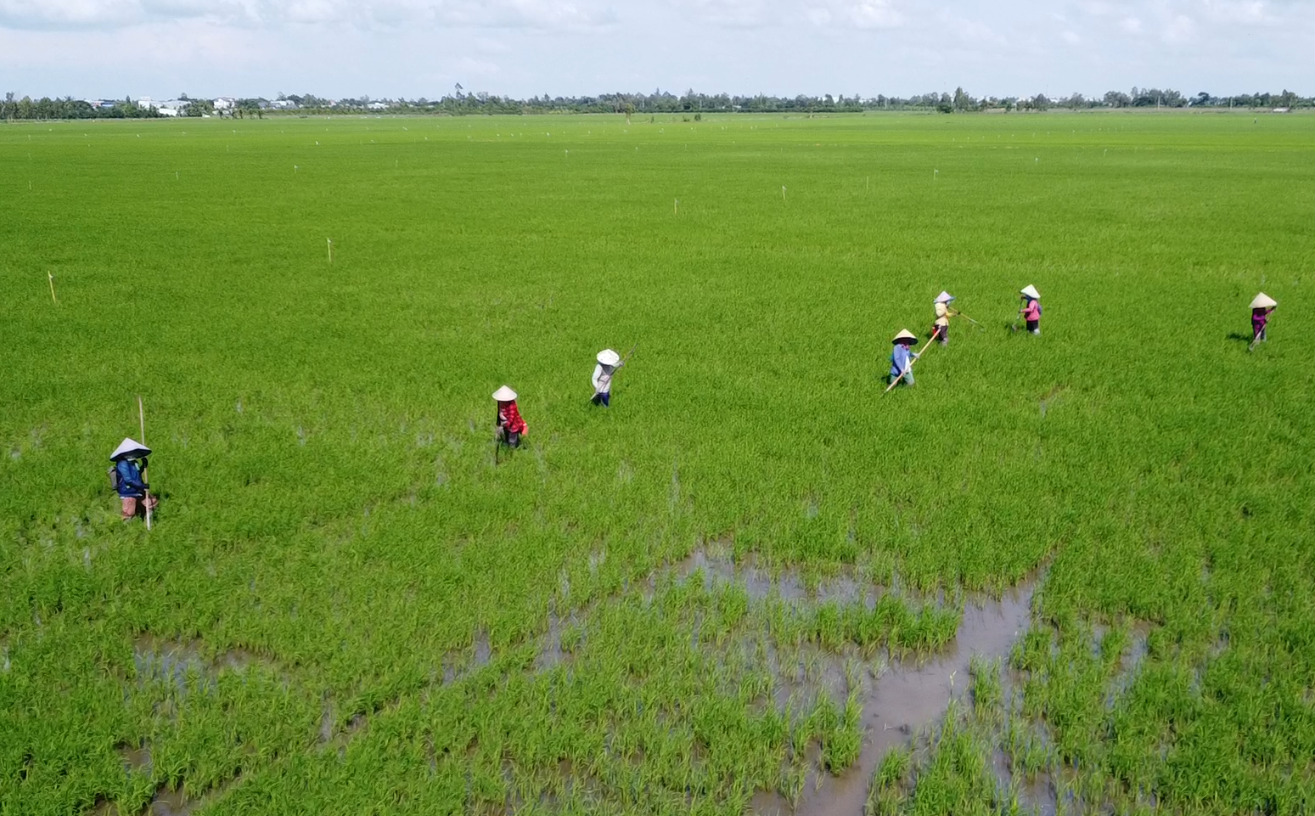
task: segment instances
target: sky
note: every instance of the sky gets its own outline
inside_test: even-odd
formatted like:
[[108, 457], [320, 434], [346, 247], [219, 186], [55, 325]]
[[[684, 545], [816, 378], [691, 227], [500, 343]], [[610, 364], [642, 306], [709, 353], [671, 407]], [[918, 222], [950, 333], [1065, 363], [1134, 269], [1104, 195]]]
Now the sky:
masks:
[[972, 96], [1099, 95], [1136, 86], [1225, 95], [1287, 89], [1315, 95], [1315, 0], [681, 0], [0, 0], [0, 91], [35, 97], [267, 97], [311, 93], [321, 97], [440, 98], [456, 87], [514, 97], [591, 95], [618, 91], [725, 92], [733, 94], [903, 96], [965, 88]]

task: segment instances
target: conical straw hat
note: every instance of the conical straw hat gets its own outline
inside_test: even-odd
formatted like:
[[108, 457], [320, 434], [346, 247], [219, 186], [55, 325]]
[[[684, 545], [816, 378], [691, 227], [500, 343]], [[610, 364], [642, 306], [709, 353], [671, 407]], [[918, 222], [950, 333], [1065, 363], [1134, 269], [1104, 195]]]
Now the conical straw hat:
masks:
[[1251, 309], [1266, 308], [1272, 308], [1278, 305], [1276, 301], [1261, 291], [1253, 300], [1250, 305]]
[[111, 461], [117, 461], [124, 458], [138, 458], [149, 455], [151, 453], [150, 449], [130, 438], [125, 438], [114, 451], [110, 457]]
[[493, 399], [500, 402], [508, 402], [516, 400], [518, 396], [517, 393], [508, 386], [504, 385], [492, 394]]
[[915, 344], [919, 341], [916, 336], [906, 329], [902, 329], [892, 340], [892, 343], [897, 343], [903, 340], [910, 340]]
[[621, 358], [617, 352], [609, 348], [599, 352], [596, 359], [601, 365], [614, 366], [619, 363]]
[[1021, 294], [1022, 294], [1034, 299], [1039, 299], [1039, 293], [1033, 285], [1030, 284], [1020, 290]]
[[946, 291], [942, 291], [936, 298], [934, 302], [937, 303], [947, 303], [957, 299]]

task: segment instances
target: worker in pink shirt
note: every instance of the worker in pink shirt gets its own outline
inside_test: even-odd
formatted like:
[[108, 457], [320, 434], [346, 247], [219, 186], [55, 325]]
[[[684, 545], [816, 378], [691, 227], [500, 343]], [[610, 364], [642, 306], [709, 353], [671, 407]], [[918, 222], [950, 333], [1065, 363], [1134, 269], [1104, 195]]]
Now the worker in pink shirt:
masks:
[[1278, 304], [1274, 299], [1262, 292], [1253, 299], [1250, 305], [1252, 312], [1251, 320], [1253, 334], [1252, 343], [1253, 347], [1257, 342], [1267, 342], [1267, 323], [1270, 314]]
[[1028, 332], [1034, 335], [1040, 335], [1039, 322], [1043, 311], [1039, 302], [1039, 293], [1033, 285], [1030, 284], [1019, 291], [1022, 297], [1023, 304], [1019, 311], [1020, 316], [1025, 320]]

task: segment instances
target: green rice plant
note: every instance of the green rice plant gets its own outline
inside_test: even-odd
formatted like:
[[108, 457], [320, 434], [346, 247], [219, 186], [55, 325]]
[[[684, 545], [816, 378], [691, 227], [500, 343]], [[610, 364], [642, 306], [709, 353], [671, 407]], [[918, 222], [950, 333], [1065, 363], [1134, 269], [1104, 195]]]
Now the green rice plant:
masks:
[[[875, 795], [882, 812], [997, 807], [978, 760], [1003, 744], [1016, 777], [1075, 774], [1061, 811], [1299, 812], [1311, 801], [1313, 580], [1309, 397], [1312, 169], [1310, 118], [1124, 112], [987, 117], [707, 115], [698, 125], [608, 117], [295, 120], [13, 124], [0, 133], [0, 232], [7, 340], [0, 417], [0, 812], [27, 815], [91, 811], [102, 800], [136, 813], [171, 782], [213, 812], [257, 814], [291, 801], [307, 812], [741, 812], [751, 790], [798, 790], [783, 778], [826, 744], [835, 770], [853, 765], [851, 700], [822, 702], [850, 658], [929, 658], [960, 641], [967, 593], [1039, 584], [1008, 665], [1020, 675], [1002, 727], [979, 716], [937, 730], [929, 756]], [[893, 331], [930, 319], [930, 297], [946, 288], [988, 331], [961, 332], [919, 364], [918, 387], [877, 395]], [[123, 522], [102, 477], [113, 444], [138, 430], [136, 396], [144, 397], [152, 485], [163, 497], [152, 531]], [[517, 389], [532, 433], [510, 457], [492, 449], [489, 393], [504, 381]], [[608, 411], [586, 409], [592, 354], [641, 343]], [[1268, 342], [1249, 353], [1245, 304], [1260, 289], [1280, 300]], [[1010, 333], [1020, 286], [1043, 291], [1043, 336]], [[994, 698], [984, 673], [973, 673], [973, 704]], [[132, 745], [151, 751], [151, 765], [126, 769]], [[151, 642], [189, 650], [170, 661]]]
[[970, 661], [971, 696], [974, 716], [990, 722], [999, 722], [1003, 716], [1003, 693], [1001, 685], [1001, 665], [999, 659], [990, 662], [973, 655]]

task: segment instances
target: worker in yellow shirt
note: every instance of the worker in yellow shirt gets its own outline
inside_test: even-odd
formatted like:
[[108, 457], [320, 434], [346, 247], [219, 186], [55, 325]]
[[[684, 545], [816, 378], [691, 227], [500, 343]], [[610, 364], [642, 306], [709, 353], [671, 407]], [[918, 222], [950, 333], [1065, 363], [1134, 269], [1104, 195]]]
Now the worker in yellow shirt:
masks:
[[934, 303], [935, 317], [933, 332], [941, 345], [948, 345], [948, 338], [949, 318], [958, 315], [957, 311], [949, 306], [956, 298], [943, 290], [936, 298]]

